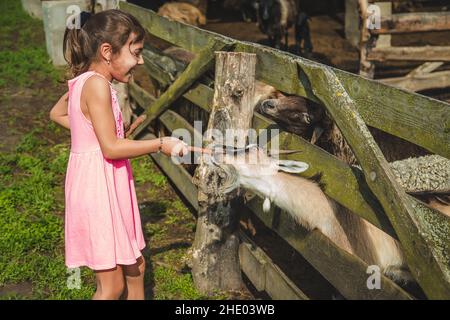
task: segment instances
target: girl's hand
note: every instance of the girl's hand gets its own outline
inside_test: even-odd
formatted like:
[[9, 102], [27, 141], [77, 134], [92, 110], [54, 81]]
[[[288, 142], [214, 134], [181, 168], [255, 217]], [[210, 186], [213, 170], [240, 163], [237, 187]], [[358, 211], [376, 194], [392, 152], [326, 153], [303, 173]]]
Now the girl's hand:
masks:
[[177, 138], [173, 137], [162, 137], [160, 140], [160, 151], [166, 155], [169, 156], [178, 156], [182, 157], [183, 156], [189, 152], [189, 148], [187, 144], [181, 140]]
[[212, 150], [210, 149], [191, 146], [187, 145], [186, 143], [179, 139], [174, 137], [164, 137], [160, 140], [163, 144], [160, 144], [161, 152], [169, 156], [176, 155], [181, 157], [185, 155], [189, 152], [195, 152], [199, 153], [212, 154]]
[[125, 138], [126, 138], [133, 133], [136, 128], [145, 120], [147, 116], [144, 114], [142, 115], [141, 115], [130, 125], [125, 125]]

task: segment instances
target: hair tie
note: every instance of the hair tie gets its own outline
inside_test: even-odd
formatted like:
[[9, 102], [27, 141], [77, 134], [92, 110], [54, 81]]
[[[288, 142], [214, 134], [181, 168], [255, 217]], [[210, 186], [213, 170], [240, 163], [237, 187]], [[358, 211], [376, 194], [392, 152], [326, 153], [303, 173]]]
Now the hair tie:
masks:
[[82, 28], [92, 15], [90, 12], [82, 11], [80, 14], [80, 22], [81, 28]]

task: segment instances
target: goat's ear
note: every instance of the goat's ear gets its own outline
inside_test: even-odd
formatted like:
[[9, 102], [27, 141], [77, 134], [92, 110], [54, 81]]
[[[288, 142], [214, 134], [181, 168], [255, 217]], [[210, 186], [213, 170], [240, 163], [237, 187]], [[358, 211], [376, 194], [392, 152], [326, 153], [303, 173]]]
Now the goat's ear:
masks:
[[288, 160], [279, 160], [278, 164], [279, 168], [279, 170], [290, 173], [300, 173], [306, 171], [309, 167], [308, 163], [298, 161]]

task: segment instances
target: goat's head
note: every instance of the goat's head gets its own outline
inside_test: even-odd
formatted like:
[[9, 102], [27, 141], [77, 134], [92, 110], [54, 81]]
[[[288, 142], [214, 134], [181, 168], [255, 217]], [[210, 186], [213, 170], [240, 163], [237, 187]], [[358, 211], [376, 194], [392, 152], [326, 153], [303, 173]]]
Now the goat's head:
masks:
[[279, 5], [277, 1], [275, 0], [260, 0], [257, 5], [256, 7], [258, 11], [259, 15], [263, 21], [265, 21], [269, 20], [271, 14], [274, 6], [277, 4]]
[[299, 173], [308, 169], [308, 164], [303, 162], [290, 160], [279, 160], [274, 151], [271, 156], [267, 154], [265, 150], [255, 145], [249, 145], [248, 147], [241, 149], [224, 150], [224, 152], [215, 152], [211, 159], [212, 163], [220, 167], [226, 174], [226, 180], [220, 191], [227, 193], [235, 189], [240, 185], [250, 181], [254, 182], [265, 178], [266, 177], [275, 175], [278, 171], [282, 171], [290, 173]]

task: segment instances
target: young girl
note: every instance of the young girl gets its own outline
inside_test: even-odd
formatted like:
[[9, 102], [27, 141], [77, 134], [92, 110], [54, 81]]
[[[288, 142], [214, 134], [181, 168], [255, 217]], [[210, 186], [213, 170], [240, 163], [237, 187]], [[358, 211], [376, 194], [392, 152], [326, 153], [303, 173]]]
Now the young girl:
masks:
[[74, 78], [68, 81], [69, 90], [53, 108], [50, 114], [52, 120], [71, 130], [71, 149], [67, 169], [65, 184], [65, 255], [67, 267], [72, 268], [87, 266], [95, 271], [97, 286], [93, 299], [117, 299], [122, 296], [127, 299], [144, 299], [144, 275], [145, 263], [141, 253], [145, 245], [141, 224], [131, 167], [128, 159], [159, 151], [169, 156], [177, 149], [181, 155], [192, 150], [179, 140], [170, 137], [158, 139], [137, 141], [125, 139], [120, 107], [117, 102], [116, 91], [110, 86], [113, 79], [126, 83], [130, 80], [135, 67], [143, 63], [142, 52], [145, 32], [139, 22], [131, 15], [118, 10], [107, 10], [91, 16], [83, 11], [81, 15], [81, 29], [67, 29], [64, 36], [64, 54]]

